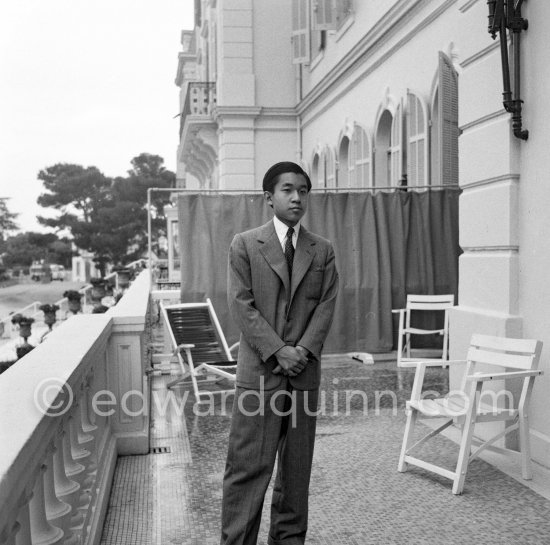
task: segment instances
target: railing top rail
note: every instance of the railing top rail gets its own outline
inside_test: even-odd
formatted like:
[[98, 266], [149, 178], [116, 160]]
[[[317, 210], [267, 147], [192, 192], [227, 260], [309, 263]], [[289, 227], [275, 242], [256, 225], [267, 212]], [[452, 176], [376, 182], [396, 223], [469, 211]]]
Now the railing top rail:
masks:
[[[447, 189], [452, 190], [458, 190], [461, 188], [456, 185], [426, 185], [422, 186], [417, 186], [403, 187], [399, 186], [369, 187], [340, 187], [312, 188], [310, 191], [314, 193], [332, 191], [330, 192], [358, 192], [381, 191], [398, 191], [437, 190]], [[151, 188], [147, 191], [158, 192], [187, 193], [191, 194], [196, 193], [214, 193], [257, 194], [262, 194], [264, 190], [258, 189], [215, 189], [207, 188], [199, 189], [177, 188]]]
[[24, 307], [15, 311], [4, 317], [0, 319], [1, 322], [6, 322], [10, 321], [12, 317], [16, 314], [22, 314], [31, 309], [33, 309], [34, 314], [35, 313], [37, 312], [37, 307], [42, 304], [40, 301], [33, 301], [35, 302], [31, 303]]

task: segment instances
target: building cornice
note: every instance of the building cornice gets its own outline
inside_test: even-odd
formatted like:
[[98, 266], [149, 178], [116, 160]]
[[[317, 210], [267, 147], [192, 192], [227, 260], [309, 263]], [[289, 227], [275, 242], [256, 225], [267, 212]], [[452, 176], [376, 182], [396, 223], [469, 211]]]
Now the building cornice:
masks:
[[[339, 85], [365, 64], [406, 26], [418, 12], [434, 0], [409, 0], [395, 4], [378, 22], [350, 51], [341, 62], [334, 67], [302, 100], [297, 106], [297, 112], [302, 116], [320, 104], [323, 99]], [[339, 100], [361, 81], [387, 60], [433, 21], [458, 1], [456, 0], [440, 0], [440, 5], [424, 18], [374, 62], [359, 74], [340, 92], [332, 97], [323, 108], [308, 119], [304, 121], [304, 125], [308, 124]]]
[[178, 55], [178, 63], [177, 72], [175, 80], [175, 84], [179, 87], [183, 86], [184, 78], [183, 73], [186, 62], [196, 62], [196, 54], [194, 53], [180, 52]]
[[255, 117], [260, 115], [262, 108], [257, 106], [222, 106], [218, 105], [214, 111], [214, 119], [218, 119], [219, 117], [238, 116], [244, 116]]

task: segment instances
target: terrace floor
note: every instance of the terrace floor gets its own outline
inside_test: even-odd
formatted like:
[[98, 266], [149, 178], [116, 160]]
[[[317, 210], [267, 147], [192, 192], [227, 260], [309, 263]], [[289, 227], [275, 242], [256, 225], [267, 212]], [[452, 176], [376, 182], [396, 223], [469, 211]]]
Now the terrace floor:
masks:
[[[477, 543], [500, 545], [550, 543], [550, 485], [539, 493], [484, 461], [477, 459], [470, 466], [463, 496], [453, 496], [450, 481], [416, 468], [400, 474], [396, 469], [405, 422], [404, 403], [409, 396], [413, 376], [411, 370], [396, 370], [395, 361], [365, 365], [343, 356], [326, 356], [323, 361], [324, 414], [319, 415], [310, 497], [308, 545], [426, 544], [435, 543], [442, 545]], [[152, 447], [168, 447], [169, 452], [118, 458], [101, 545], [142, 545], [149, 544], [214, 545], [219, 543], [221, 491], [230, 418], [230, 404], [217, 403], [214, 414], [194, 414], [200, 412], [190, 393], [180, 416], [175, 405], [163, 417], [155, 407], [155, 399], [165, 400], [168, 377], [156, 373], [153, 380]], [[451, 469], [456, 458], [456, 445], [449, 439], [440, 436], [432, 441], [434, 455]], [[427, 388], [443, 392], [449, 388], [446, 371], [431, 369], [427, 375]], [[268, 490], [258, 544], [265, 545], [267, 536], [270, 495]], [[367, 393], [368, 407], [363, 407], [363, 397], [356, 395], [346, 402], [346, 390], [359, 390]], [[377, 412], [375, 392], [395, 391], [395, 400], [387, 393], [382, 398]], [[188, 388], [175, 389], [180, 402]], [[396, 410], [391, 407], [397, 399]]]

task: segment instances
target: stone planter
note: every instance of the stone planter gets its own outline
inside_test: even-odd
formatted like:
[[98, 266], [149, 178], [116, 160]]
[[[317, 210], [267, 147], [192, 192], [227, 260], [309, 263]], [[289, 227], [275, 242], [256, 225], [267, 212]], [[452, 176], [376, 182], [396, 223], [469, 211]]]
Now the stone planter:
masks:
[[82, 308], [81, 302], [80, 299], [68, 299], [68, 310], [74, 314], [81, 312]]
[[122, 269], [117, 271], [117, 275], [118, 287], [123, 290], [127, 288], [130, 284], [130, 279], [131, 273], [129, 269]]
[[94, 303], [100, 303], [102, 299], [106, 294], [106, 288], [104, 279], [95, 278], [91, 280], [92, 287], [90, 294], [91, 298]]
[[56, 313], [59, 309], [59, 305], [46, 303], [40, 306], [39, 308], [44, 314], [44, 322], [48, 327], [51, 332], [53, 326], [57, 320]]
[[44, 312], [44, 321], [45, 323], [48, 327], [51, 332], [53, 326], [56, 322], [57, 321], [56, 317], [56, 313], [55, 311], [53, 312]]

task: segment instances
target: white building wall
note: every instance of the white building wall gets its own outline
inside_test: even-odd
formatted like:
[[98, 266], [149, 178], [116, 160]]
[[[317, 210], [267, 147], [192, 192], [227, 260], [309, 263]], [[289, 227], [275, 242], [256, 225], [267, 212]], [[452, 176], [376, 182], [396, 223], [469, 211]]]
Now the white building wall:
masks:
[[548, 311], [550, 300], [549, 274], [550, 268], [550, 246], [548, 240], [550, 232], [550, 217], [548, 211], [550, 200], [550, 156], [548, 149], [550, 138], [550, 111], [547, 104], [550, 93], [550, 45], [544, 25], [550, 18], [550, 2], [525, 2], [524, 15], [529, 21], [530, 27], [522, 36], [522, 90], [524, 101], [524, 125], [529, 131], [529, 140], [521, 144], [520, 164], [521, 172], [519, 203], [519, 312], [523, 319], [523, 336], [541, 339], [544, 343], [542, 362], [545, 374], [536, 381], [531, 414], [531, 424], [533, 428], [533, 455], [541, 462], [550, 466], [550, 403], [548, 393], [550, 389], [550, 315]]

